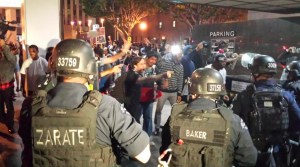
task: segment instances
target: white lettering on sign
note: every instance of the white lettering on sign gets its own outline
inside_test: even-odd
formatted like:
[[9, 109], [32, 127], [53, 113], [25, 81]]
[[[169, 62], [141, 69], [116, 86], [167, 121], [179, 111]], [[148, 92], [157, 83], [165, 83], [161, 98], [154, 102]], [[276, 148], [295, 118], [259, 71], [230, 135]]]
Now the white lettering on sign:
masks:
[[72, 68], [77, 67], [77, 62], [78, 64], [77, 58], [69, 57], [59, 57], [58, 60], [58, 64], [56, 64], [60, 67], [70, 67]]
[[268, 63], [267, 66], [267, 68], [275, 68], [273, 69], [277, 68], [277, 64], [275, 63]]
[[36, 133], [39, 137], [38, 136], [38, 141], [36, 141], [36, 145], [45, 145], [43, 146], [51, 145], [51, 146], [55, 145], [59, 145], [66, 146], [64, 145], [74, 146], [78, 143], [79, 144], [84, 145], [83, 136], [84, 130], [80, 129], [67, 129], [64, 131], [56, 130], [58, 129], [52, 130], [48, 130], [36, 129]]
[[218, 92], [222, 91], [222, 85], [218, 84], [209, 84], [209, 88], [208, 91], [211, 92]]
[[234, 37], [235, 35], [235, 31], [223, 31], [219, 32], [212, 32], [208, 33], [210, 34], [210, 37]]
[[206, 137], [207, 133], [203, 131], [190, 130], [186, 130], [186, 137], [197, 138], [206, 140]]

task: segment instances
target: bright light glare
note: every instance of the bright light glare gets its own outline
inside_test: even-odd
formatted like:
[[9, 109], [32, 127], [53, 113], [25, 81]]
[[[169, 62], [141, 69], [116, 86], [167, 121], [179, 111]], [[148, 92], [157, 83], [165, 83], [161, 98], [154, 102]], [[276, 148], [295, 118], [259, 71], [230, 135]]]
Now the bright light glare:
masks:
[[171, 48], [171, 52], [175, 55], [176, 55], [182, 52], [180, 46], [178, 45], [172, 45]]
[[145, 22], [141, 22], [143, 23], [140, 23], [140, 28], [141, 30], [145, 30], [147, 28], [147, 24]]

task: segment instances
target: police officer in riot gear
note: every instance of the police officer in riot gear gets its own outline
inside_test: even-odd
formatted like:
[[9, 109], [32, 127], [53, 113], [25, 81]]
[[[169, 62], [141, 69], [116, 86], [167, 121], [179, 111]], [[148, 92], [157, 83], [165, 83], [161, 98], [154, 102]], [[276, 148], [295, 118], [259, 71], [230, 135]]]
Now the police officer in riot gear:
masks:
[[[264, 55], [257, 55], [253, 60], [252, 64], [248, 64], [251, 71], [254, 83], [250, 85], [243, 91], [234, 98], [233, 103], [233, 111], [243, 119], [248, 127], [254, 143], [258, 150], [263, 153], [269, 153], [267, 158], [274, 160], [277, 166], [285, 166], [289, 165], [286, 154], [289, 152], [287, 142], [285, 135], [288, 130], [293, 133], [299, 130], [300, 110], [296, 103], [295, 98], [288, 92], [284, 91], [277, 85], [275, 80], [273, 77], [277, 72], [277, 64], [272, 57]], [[266, 161], [259, 156], [259, 160], [257, 166], [265, 166], [271, 164], [265, 164]]]
[[232, 165], [241, 166], [254, 166], [257, 158], [257, 151], [253, 144], [247, 127], [241, 118], [233, 113], [230, 109], [224, 107], [223, 103], [220, 99], [220, 95], [225, 94], [225, 89], [223, 83], [223, 79], [221, 75], [217, 70], [206, 68], [199, 68], [192, 73], [188, 88], [194, 100], [193, 100], [188, 104], [183, 102], [173, 105], [170, 118], [168, 120], [163, 129], [162, 136], [162, 146], [160, 150], [161, 152], [167, 149], [168, 147], [172, 149], [172, 157], [170, 162], [170, 166], [218, 166], [231, 167]]
[[295, 95], [296, 101], [299, 107], [300, 105], [300, 62], [298, 61], [292, 61], [286, 68], [286, 72], [288, 73], [287, 77], [287, 81], [284, 87], [286, 90], [290, 91]]
[[57, 72], [58, 82], [56, 86], [48, 92], [43, 91], [39, 91], [37, 97], [33, 98], [31, 113], [31, 128], [33, 166], [114, 166], [116, 162], [112, 147], [118, 145], [127, 151], [128, 155], [144, 163], [148, 161], [150, 157], [149, 138], [147, 134], [143, 132], [141, 127], [113, 97], [102, 95], [97, 91], [88, 91], [88, 83], [93, 83], [93, 79], [97, 74], [95, 58], [93, 50], [87, 42], [76, 39], [67, 39], [58, 43], [53, 52], [52, 58]]

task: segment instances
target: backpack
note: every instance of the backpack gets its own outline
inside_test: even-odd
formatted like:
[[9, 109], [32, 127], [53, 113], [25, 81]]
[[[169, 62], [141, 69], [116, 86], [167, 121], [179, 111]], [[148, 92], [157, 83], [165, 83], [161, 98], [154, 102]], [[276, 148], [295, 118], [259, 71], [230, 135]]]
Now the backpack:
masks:
[[255, 90], [255, 85], [249, 85], [245, 90], [252, 92], [252, 96], [250, 100], [251, 101], [252, 111], [250, 112], [249, 123], [249, 130], [252, 138], [258, 138], [276, 133], [276, 134], [280, 134], [287, 131], [289, 125], [288, 104], [287, 100], [282, 96], [282, 90], [278, 87], [270, 88], [259, 91]]
[[110, 93], [110, 95], [120, 102], [121, 103], [125, 103], [126, 99], [126, 98], [125, 81], [127, 77], [127, 73], [125, 73], [123, 74], [115, 80], [115, 85], [112, 89]]
[[229, 146], [232, 111], [226, 108], [222, 107], [213, 112], [209, 111], [198, 111], [188, 110], [185, 103], [179, 103], [174, 105], [171, 112], [170, 122], [171, 140], [171, 145], [169, 146], [172, 150], [172, 157], [170, 163], [170, 167], [186, 167], [190, 166], [207, 167], [231, 167], [233, 162], [233, 157], [231, 153], [228, 153], [228, 146]]
[[97, 91], [91, 91], [86, 94], [82, 103], [78, 108], [70, 109], [66, 109], [53, 107], [49, 107], [46, 100], [47, 92], [43, 91], [39, 91], [37, 97], [33, 98], [31, 117], [32, 115], [31, 130], [33, 165], [31, 166], [43, 166], [47, 167], [54, 166], [87, 166], [85, 167], [94, 166], [111, 166], [115, 164], [115, 158], [111, 147], [98, 144], [96, 141], [96, 122], [98, 111], [102, 97], [101, 93]]

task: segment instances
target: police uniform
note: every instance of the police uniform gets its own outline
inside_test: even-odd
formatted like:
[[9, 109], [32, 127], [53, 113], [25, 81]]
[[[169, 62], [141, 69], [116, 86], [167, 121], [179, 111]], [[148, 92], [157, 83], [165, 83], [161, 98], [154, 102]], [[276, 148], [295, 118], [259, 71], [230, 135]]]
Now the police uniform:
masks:
[[[228, 148], [228, 154], [230, 154], [234, 155], [233, 162], [235, 165], [240, 166], [254, 166], [256, 162], [257, 156], [257, 151], [253, 144], [251, 137], [248, 131], [248, 129], [243, 120], [238, 116], [234, 114], [233, 113], [230, 126], [229, 139], [230, 140]], [[211, 110], [216, 108], [216, 104], [213, 101], [202, 98], [203, 99], [200, 98], [192, 102], [188, 105], [188, 109], [193, 110]], [[162, 132], [162, 144], [161, 151], [165, 150], [170, 144], [171, 143], [171, 139], [170, 128], [169, 124], [170, 118], [167, 123], [165, 125]]]
[[300, 80], [296, 80], [298, 81], [293, 81], [287, 84], [286, 90], [289, 91], [295, 95], [296, 101], [299, 107], [300, 105]]
[[[276, 166], [287, 166], [289, 162], [288, 154], [290, 153], [288, 140], [287, 136], [299, 131], [300, 110], [292, 94], [289, 92], [283, 90], [276, 84], [276, 80], [273, 79], [273, 75], [277, 74], [277, 62], [270, 56], [262, 55], [258, 55], [253, 58], [253, 62], [249, 66], [255, 84], [248, 85], [246, 89], [237, 95], [233, 101], [233, 111], [243, 119], [249, 128], [254, 143], [258, 150], [262, 152], [259, 156], [257, 166], [268, 166], [272, 164], [276, 164]], [[268, 161], [264, 158], [271, 159], [274, 161]], [[268, 156], [263, 156], [265, 154]]]
[[224, 93], [223, 79], [221, 75], [217, 70], [206, 68], [200, 69], [194, 71], [189, 82], [189, 92], [198, 97], [188, 104], [184, 103], [175, 104], [172, 107], [171, 115], [163, 128], [162, 135], [162, 146], [160, 149], [161, 152], [167, 149], [168, 147], [172, 149], [172, 159], [170, 165], [173, 166], [218, 166], [231, 167], [232, 165], [241, 166], [253, 166], [256, 164], [257, 156], [257, 151], [252, 142], [247, 126], [240, 117], [236, 115], [230, 110], [222, 105], [220, 100], [216, 100]]
[[[246, 90], [245, 90], [240, 93], [236, 97], [233, 102], [233, 108], [232, 108], [235, 114], [239, 115], [245, 122], [248, 127], [249, 125], [249, 117], [251, 110], [251, 105], [252, 105], [250, 100], [252, 95]], [[291, 93], [286, 91], [282, 91], [282, 95], [288, 103], [288, 107], [290, 123], [289, 128], [290, 131], [296, 131], [300, 130], [300, 124], [299, 126], [300, 117], [300, 110], [296, 102], [294, 97]], [[263, 90], [268, 88], [277, 87], [276, 82], [273, 78], [272, 80], [266, 80], [255, 82], [255, 86], [257, 91]]]
[[[96, 142], [101, 145], [112, 146], [112, 139], [116, 139], [123, 149], [124, 148], [128, 153], [130, 157], [134, 157], [140, 153], [149, 143], [148, 137], [146, 133], [141, 130], [141, 126], [138, 124], [134, 124], [135, 120], [121, 105], [118, 101], [111, 97], [106, 95], [103, 95], [97, 116], [96, 137]], [[83, 84], [69, 83], [60, 83], [48, 93], [48, 105], [51, 107], [57, 107], [62, 108], [71, 109], [80, 105], [83, 99], [83, 95], [87, 92], [87, 88]]]
[[300, 105], [300, 79], [300, 62], [298, 61], [293, 61], [286, 67], [285, 72], [289, 73], [287, 75], [287, 79], [288, 79], [284, 85], [283, 86], [285, 89], [289, 91], [295, 95], [296, 101], [298, 104], [299, 107]]

